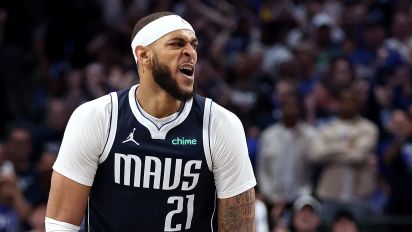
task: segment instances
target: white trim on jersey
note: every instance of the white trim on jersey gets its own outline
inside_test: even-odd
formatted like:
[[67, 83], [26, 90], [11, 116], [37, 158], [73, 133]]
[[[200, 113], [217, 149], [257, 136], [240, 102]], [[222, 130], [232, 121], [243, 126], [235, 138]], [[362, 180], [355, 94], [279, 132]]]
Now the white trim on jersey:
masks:
[[117, 94], [116, 92], [112, 92], [111, 94], [110, 92], [111, 102], [111, 117], [109, 135], [104, 150], [102, 154], [99, 158], [99, 164], [103, 163], [106, 159], [108, 156], [114, 142], [115, 137], [117, 129], [118, 113], [118, 99]]
[[169, 131], [182, 123], [186, 119], [190, 112], [192, 107], [193, 99], [186, 102], [184, 108], [181, 113], [177, 116], [178, 117], [170, 122], [163, 124], [159, 129], [156, 124], [143, 115], [140, 111], [137, 105], [135, 94], [138, 87], [138, 84], [130, 88], [129, 95], [129, 104], [133, 114], [139, 123], [146, 127], [150, 132], [152, 139], [164, 139]]
[[212, 100], [207, 98], [206, 97], [204, 109], [203, 124], [203, 130], [202, 134], [203, 138], [203, 145], [205, 156], [206, 162], [210, 171], [212, 171], [213, 166], [212, 161], [210, 143], [210, 130], [209, 132], [210, 124], [210, 115]]
[[217, 206], [216, 202], [217, 198], [217, 193], [215, 189], [215, 193], [214, 206], [213, 212], [212, 214], [210, 223], [211, 227], [211, 232], [215, 231], [214, 230], [213, 224], [213, 220], [216, 209], [216, 204]]
[[87, 232], [90, 232], [90, 203], [89, 205], [90, 198], [88, 198], [87, 205], [87, 225], [88, 229]]

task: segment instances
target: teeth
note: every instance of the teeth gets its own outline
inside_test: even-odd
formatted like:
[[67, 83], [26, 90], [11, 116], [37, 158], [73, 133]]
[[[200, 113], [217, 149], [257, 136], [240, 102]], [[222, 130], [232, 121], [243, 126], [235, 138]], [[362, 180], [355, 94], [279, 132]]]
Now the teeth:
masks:
[[193, 70], [193, 68], [192, 67], [184, 66], [182, 67], [181, 68], [181, 69], [188, 70]]
[[182, 65], [181, 65], [179, 69], [180, 69], [180, 70], [183, 74], [188, 76], [192, 76], [193, 72], [194, 72], [194, 68], [193, 65], [188, 64], [184, 64]]

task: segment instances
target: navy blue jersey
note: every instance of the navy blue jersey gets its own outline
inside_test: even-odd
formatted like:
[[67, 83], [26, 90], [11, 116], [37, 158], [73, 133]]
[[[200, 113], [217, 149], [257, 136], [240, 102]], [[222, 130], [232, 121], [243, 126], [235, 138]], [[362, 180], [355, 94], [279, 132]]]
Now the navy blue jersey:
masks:
[[[111, 132], [108, 138], [113, 137], [111, 148], [103, 162], [99, 164], [89, 198], [88, 209], [86, 213], [86, 231], [117, 231], [121, 232], [136, 231], [152, 232], [161, 231], [217, 231], [216, 214], [216, 192], [213, 175], [207, 163], [207, 154], [204, 147], [204, 135], [209, 125], [204, 125], [205, 113], [205, 98], [195, 95], [191, 107], [183, 120], [181, 115], [161, 127], [154, 124], [149, 128], [136, 119], [136, 112], [132, 112], [131, 104], [136, 104], [129, 95], [135, 93], [128, 90], [124, 90], [112, 95], [112, 116], [118, 119], [112, 121], [111, 127], [116, 127], [115, 135]], [[167, 125], [176, 125], [168, 129], [163, 138], [154, 138], [150, 131], [154, 128], [160, 131]], [[141, 118], [145, 116], [142, 112], [138, 112]], [[183, 110], [191, 105], [185, 104]], [[179, 119], [181, 123], [174, 123]], [[146, 117], [146, 122], [151, 121]]]

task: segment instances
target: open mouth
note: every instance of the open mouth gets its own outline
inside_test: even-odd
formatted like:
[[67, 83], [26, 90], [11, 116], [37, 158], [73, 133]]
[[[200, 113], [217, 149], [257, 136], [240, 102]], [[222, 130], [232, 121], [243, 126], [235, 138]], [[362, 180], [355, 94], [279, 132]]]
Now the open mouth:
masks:
[[193, 76], [195, 68], [194, 69], [194, 65], [190, 64], [184, 64], [180, 66], [179, 71], [183, 74], [187, 76]]

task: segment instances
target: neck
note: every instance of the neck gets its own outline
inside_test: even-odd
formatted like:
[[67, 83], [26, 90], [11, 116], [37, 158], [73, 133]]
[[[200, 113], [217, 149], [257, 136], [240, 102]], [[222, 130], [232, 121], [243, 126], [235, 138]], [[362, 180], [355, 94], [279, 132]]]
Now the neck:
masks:
[[176, 112], [178, 112], [182, 104], [181, 100], [177, 100], [169, 95], [162, 89], [158, 86], [146, 85], [143, 87], [143, 83], [137, 88], [136, 98], [143, 110], [149, 114], [157, 118], [163, 118], [168, 116]]
[[286, 128], [293, 128], [297, 125], [297, 121], [291, 120], [283, 120], [283, 123]]
[[356, 119], [358, 115], [356, 114], [354, 115], [340, 115], [341, 120], [348, 121], [350, 121]]

